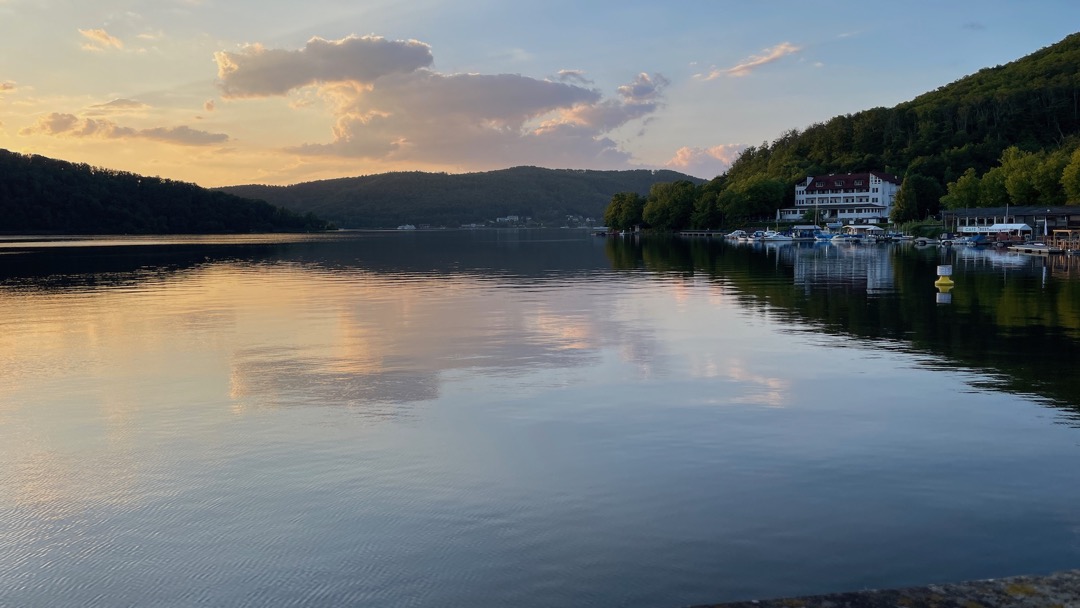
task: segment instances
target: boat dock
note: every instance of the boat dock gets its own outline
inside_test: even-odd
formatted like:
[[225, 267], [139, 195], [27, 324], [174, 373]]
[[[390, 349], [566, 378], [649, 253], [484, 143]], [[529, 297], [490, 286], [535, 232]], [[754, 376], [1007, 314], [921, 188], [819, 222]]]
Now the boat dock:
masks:
[[923, 606], [941, 608], [1026, 608], [1045, 607], [1080, 608], [1080, 570], [1070, 570], [1043, 576], [1022, 576], [947, 584], [886, 590], [871, 590], [802, 597], [744, 601], [706, 605], [695, 608], [886, 608]]
[[723, 231], [715, 230], [683, 230], [678, 232], [679, 236], [702, 237], [718, 237], [722, 238], [727, 235]]

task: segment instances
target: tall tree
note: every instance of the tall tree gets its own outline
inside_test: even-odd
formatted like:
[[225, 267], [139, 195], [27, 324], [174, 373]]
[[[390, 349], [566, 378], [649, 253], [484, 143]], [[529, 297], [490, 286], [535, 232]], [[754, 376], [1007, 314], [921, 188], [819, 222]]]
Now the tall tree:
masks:
[[672, 183], [657, 183], [652, 186], [643, 213], [643, 218], [651, 227], [663, 230], [679, 230], [689, 226], [697, 194], [697, 188], [692, 182], [685, 180], [680, 180]]
[[942, 206], [949, 209], [957, 209], [978, 207], [980, 202], [980, 181], [974, 168], [969, 167], [959, 179], [947, 185], [947, 194], [941, 198]]

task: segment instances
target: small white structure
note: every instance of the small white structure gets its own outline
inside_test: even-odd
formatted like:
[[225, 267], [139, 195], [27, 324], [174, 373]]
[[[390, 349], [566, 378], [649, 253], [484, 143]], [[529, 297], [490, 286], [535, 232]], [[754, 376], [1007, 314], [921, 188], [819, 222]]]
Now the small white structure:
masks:
[[959, 232], [968, 235], [976, 234], [993, 235], [1001, 233], [1017, 236], [1032, 235], [1033, 229], [1028, 224], [1016, 223], [996, 223], [991, 225], [977, 225], [963, 226], [959, 227]]
[[809, 212], [817, 214], [815, 221], [840, 222], [845, 224], [888, 221], [896, 195], [902, 181], [894, 175], [873, 171], [864, 173], [844, 174], [832, 174], [825, 176], [808, 176], [804, 182], [795, 186], [795, 207], [778, 209], [776, 217], [777, 221], [799, 221]]

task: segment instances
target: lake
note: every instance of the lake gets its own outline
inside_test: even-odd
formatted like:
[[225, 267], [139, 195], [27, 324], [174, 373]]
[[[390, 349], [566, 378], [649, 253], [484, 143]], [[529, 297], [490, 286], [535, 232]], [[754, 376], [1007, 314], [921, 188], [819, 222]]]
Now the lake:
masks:
[[[492, 230], [224, 237], [5, 238], [0, 246], [0, 606], [670, 606], [1044, 573], [1080, 565], [1080, 259], [906, 245], [737, 245], [713, 239], [599, 238], [578, 230]], [[933, 284], [940, 264], [952, 264], [955, 287], [943, 298]]]

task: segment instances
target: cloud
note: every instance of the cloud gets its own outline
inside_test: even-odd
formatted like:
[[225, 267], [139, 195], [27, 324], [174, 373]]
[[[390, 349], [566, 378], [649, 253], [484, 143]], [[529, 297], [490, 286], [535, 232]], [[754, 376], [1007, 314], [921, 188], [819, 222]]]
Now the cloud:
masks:
[[123, 49], [124, 45], [122, 41], [111, 35], [103, 29], [91, 29], [87, 30], [79, 29], [78, 31], [86, 40], [82, 46], [83, 50], [98, 52], [110, 49]]
[[205, 102], [203, 107], [206, 112], [212, 112], [216, 110], [216, 105], [215, 100], [211, 99]]
[[138, 129], [122, 126], [110, 120], [89, 118], [80, 118], [72, 114], [62, 113], [52, 113], [41, 118], [33, 125], [20, 130], [19, 135], [44, 135], [60, 137], [108, 139], [147, 139], [167, 143], [192, 146], [212, 145], [229, 141], [228, 135], [195, 130], [185, 126], [165, 128]]
[[801, 51], [802, 48], [785, 42], [770, 48], [765, 49], [761, 55], [751, 56], [742, 63], [728, 69], [715, 69], [707, 75], [698, 77], [705, 80], [712, 80], [724, 76], [742, 77], [763, 66], [776, 61], [784, 57]]
[[140, 111], [149, 108], [147, 104], [134, 100], [117, 98], [107, 103], [91, 105], [88, 114], [94, 116], [109, 114], [120, 114]]
[[677, 151], [675, 157], [665, 163], [666, 167], [694, 176], [709, 179], [723, 174], [748, 146], [744, 144], [725, 144], [706, 148], [683, 147]]
[[427, 45], [417, 41], [395, 42], [371, 36], [330, 41], [315, 38], [301, 51], [268, 50], [260, 46], [248, 46], [241, 54], [217, 53], [220, 79], [226, 98], [280, 95], [311, 85], [333, 114], [332, 139], [326, 143], [309, 143], [287, 148], [300, 155], [326, 155], [405, 163], [474, 168], [529, 164], [591, 168], [623, 168], [630, 159], [607, 134], [634, 119], [643, 119], [661, 107], [668, 80], [660, 75], [640, 74], [609, 98], [584, 84], [588, 82], [580, 71], [565, 70], [554, 80], [538, 79], [518, 74], [442, 74], [430, 69], [434, 59]]
[[198, 130], [185, 126], [161, 127], [139, 130], [138, 137], [166, 143], [193, 146], [200, 146], [213, 145], [227, 142], [229, 138], [226, 134], [214, 133]]
[[14, 91], [16, 87], [15, 83], [10, 81], [0, 81], [0, 93]]
[[284, 95], [292, 89], [315, 84], [342, 82], [370, 83], [382, 76], [398, 73], [406, 73], [431, 65], [433, 59], [429, 45], [416, 41], [391, 41], [375, 36], [350, 36], [335, 42], [313, 37], [302, 50], [294, 51], [267, 49], [258, 44], [246, 46], [241, 52], [233, 53], [222, 51], [215, 53], [221, 87], [226, 98], [258, 97]]
[[590, 86], [594, 82], [585, 77], [585, 72], [580, 70], [569, 70], [565, 69], [559, 71], [556, 78], [560, 82], [564, 82], [571, 83], [583, 86]]

